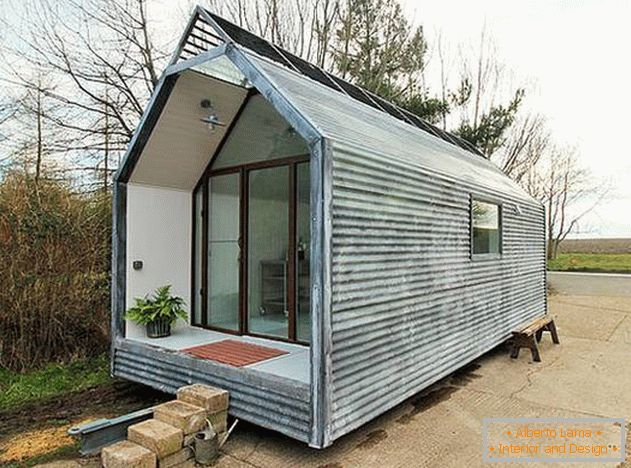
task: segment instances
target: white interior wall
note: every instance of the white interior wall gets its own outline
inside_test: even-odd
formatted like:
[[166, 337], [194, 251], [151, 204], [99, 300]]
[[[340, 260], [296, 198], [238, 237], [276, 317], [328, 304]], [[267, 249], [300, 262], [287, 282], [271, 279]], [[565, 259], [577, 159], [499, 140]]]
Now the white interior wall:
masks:
[[[191, 193], [187, 191], [129, 183], [127, 190], [127, 260], [126, 273], [127, 277], [126, 302], [128, 307], [132, 305], [134, 298], [153, 293], [155, 289], [166, 284], [172, 284], [172, 293], [183, 298], [190, 313], [191, 239]], [[131, 337], [144, 335], [144, 328], [132, 323], [126, 322], [126, 336]], [[142, 260], [143, 268], [137, 271], [131, 268], [134, 260]]]

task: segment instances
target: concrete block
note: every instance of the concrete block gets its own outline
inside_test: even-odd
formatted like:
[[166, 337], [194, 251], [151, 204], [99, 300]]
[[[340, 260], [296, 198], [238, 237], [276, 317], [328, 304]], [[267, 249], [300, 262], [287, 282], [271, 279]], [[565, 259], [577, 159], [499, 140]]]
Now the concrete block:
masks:
[[214, 431], [219, 434], [227, 430], [227, 410], [222, 411], [207, 415], [208, 420], [211, 422]]
[[128, 428], [128, 440], [135, 443], [139, 444], [155, 453], [159, 459], [163, 458], [178, 451], [182, 448], [183, 438], [183, 434], [182, 430], [161, 421], [155, 419], [152, 419], [133, 425]]
[[191, 459], [183, 462], [176, 465], [173, 465], [172, 468], [197, 468], [198, 465], [196, 464], [195, 460]]
[[158, 468], [171, 468], [180, 466], [186, 462], [194, 458], [194, 453], [192, 448], [188, 447], [184, 447], [184, 448], [173, 454], [167, 456], [159, 461]]
[[228, 392], [224, 390], [217, 388], [201, 384], [193, 384], [193, 385], [182, 387], [177, 392], [177, 399], [190, 404], [204, 408], [209, 414], [212, 414], [223, 411], [228, 409], [229, 399]]
[[164, 422], [182, 430], [185, 436], [199, 431], [205, 427], [206, 421], [206, 412], [203, 408], [181, 401], [175, 400], [156, 406], [154, 409], [153, 417], [158, 420]]
[[156, 468], [156, 454], [144, 447], [132, 442], [126, 440], [104, 447], [101, 452], [101, 462], [104, 468]]

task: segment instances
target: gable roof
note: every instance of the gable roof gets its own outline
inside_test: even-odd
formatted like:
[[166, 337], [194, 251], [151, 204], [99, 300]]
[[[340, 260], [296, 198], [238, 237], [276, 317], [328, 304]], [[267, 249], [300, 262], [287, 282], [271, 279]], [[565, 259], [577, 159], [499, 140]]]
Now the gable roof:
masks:
[[234, 48], [228, 51], [228, 56], [234, 60], [248, 76], [248, 68], [254, 69], [286, 99], [298, 113], [305, 117], [320, 135], [330, 140], [335, 152], [350, 154], [370, 153], [403, 171], [412, 166], [434, 171], [450, 178], [465, 181], [480, 190], [490, 189], [523, 201], [534, 201], [520, 186], [507, 176], [492, 162], [482, 157], [472, 156], [470, 152], [391, 116], [385, 115], [366, 105], [319, 83], [315, 83], [303, 75], [276, 64], [247, 50]]
[[[277, 47], [249, 33], [239, 38], [245, 44], [237, 43], [219, 24], [232, 31], [228, 23], [198, 6], [175, 53], [156, 90], [130, 145], [117, 177], [121, 182], [128, 180], [154, 128], [156, 118], [152, 116], [163, 112], [164, 107], [159, 104], [169, 98], [172, 87], [160, 85], [190, 69], [194, 70], [217, 61], [221, 57], [227, 58], [250, 85], [256, 87], [303, 137], [310, 144], [315, 144], [323, 137], [330, 141], [335, 150], [370, 153], [386, 159], [388, 164], [405, 172], [411, 167], [423, 168], [452, 179], [459, 179], [471, 184], [472, 189], [485, 191], [498, 191], [517, 200], [539, 204], [517, 184], [504, 174], [494, 163], [472, 151], [467, 145], [457, 145], [451, 135], [430, 132], [421, 124], [415, 125], [401, 116], [399, 110], [386, 112], [387, 105], [370, 94], [373, 104], [357, 98], [333, 85], [314, 78], [315, 73], [326, 73], [316, 67], [308, 74], [296, 66], [292, 67], [273, 59], [285, 56]], [[340, 80], [327, 74], [326, 80]], [[355, 87], [358, 93], [367, 92]]]
[[[477, 156], [485, 157], [482, 152], [469, 142], [449, 132], [442, 130], [403, 108], [328, 72], [207, 10], [201, 7], [197, 7], [206, 14], [201, 16], [193, 23], [186, 40], [181, 47], [181, 58], [185, 59], [216, 46], [224, 42], [232, 42], [256, 53], [282, 66], [305, 76], [339, 93], [345, 94], [351, 98], [426, 132], [451, 144], [459, 147]], [[213, 24], [203, 17], [207, 16], [212, 19]]]

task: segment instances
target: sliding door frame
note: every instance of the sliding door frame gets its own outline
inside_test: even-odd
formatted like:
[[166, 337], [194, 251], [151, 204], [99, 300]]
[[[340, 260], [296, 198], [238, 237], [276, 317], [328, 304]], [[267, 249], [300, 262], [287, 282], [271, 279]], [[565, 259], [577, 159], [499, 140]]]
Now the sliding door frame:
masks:
[[[241, 334], [241, 322], [240, 318], [241, 310], [241, 276], [243, 251], [242, 246], [242, 233], [241, 222], [239, 222], [239, 235], [238, 239], [239, 251], [239, 282], [238, 286], [239, 290], [238, 310], [237, 312], [239, 325], [237, 330], [228, 329], [215, 326], [209, 326], [210, 312], [208, 309], [208, 297], [209, 271], [208, 266], [209, 226], [209, 203], [210, 197], [209, 182], [215, 175], [220, 176], [238, 174], [239, 192], [239, 213], [240, 217], [243, 209], [243, 203], [242, 196], [243, 184], [242, 171], [237, 168], [231, 168], [231, 170], [225, 171], [219, 174], [210, 174], [205, 179], [203, 183], [203, 206], [201, 219], [202, 225], [202, 244], [201, 253], [202, 257], [201, 268], [201, 289], [200, 293], [201, 303], [201, 312], [202, 322], [195, 325], [222, 332], [236, 335]], [[195, 282], [195, 278], [193, 278], [193, 285]]]
[[[297, 340], [297, 321], [296, 248], [297, 185], [296, 180], [298, 164], [310, 162], [309, 153], [296, 156], [256, 162], [213, 170], [211, 162], [193, 193], [192, 256], [192, 275], [191, 280], [193, 293], [190, 308], [195, 311], [196, 299], [200, 300], [201, 322], [192, 325], [225, 333], [258, 337], [274, 340], [308, 345], [310, 343]], [[249, 332], [248, 320], [248, 282], [249, 278], [248, 263], [249, 201], [249, 173], [253, 170], [287, 166], [289, 174], [288, 227], [287, 283], [288, 325], [288, 334], [287, 338]], [[211, 311], [208, 310], [208, 283], [209, 275], [208, 266], [209, 182], [212, 176], [239, 173], [239, 237], [238, 242], [240, 250], [239, 261], [239, 269], [238, 330], [230, 330], [208, 325]], [[202, 222], [201, 244], [201, 291], [195, 291], [196, 276], [194, 256], [200, 254], [195, 248], [196, 242], [197, 221], [196, 193], [201, 187], [202, 193], [202, 206], [200, 222]]]

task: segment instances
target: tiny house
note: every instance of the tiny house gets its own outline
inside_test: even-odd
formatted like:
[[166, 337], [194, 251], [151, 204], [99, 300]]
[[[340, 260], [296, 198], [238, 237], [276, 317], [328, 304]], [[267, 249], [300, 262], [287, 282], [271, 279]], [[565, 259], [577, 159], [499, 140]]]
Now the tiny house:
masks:
[[[544, 209], [473, 146], [367, 91], [353, 85], [198, 7], [156, 88], [114, 181], [112, 374], [169, 392], [196, 381], [230, 390], [230, 414], [321, 449], [508, 339], [512, 328], [546, 311]], [[168, 283], [190, 308], [189, 320], [177, 323], [170, 337], [149, 340], [141, 329], [123, 318], [132, 301]]]

